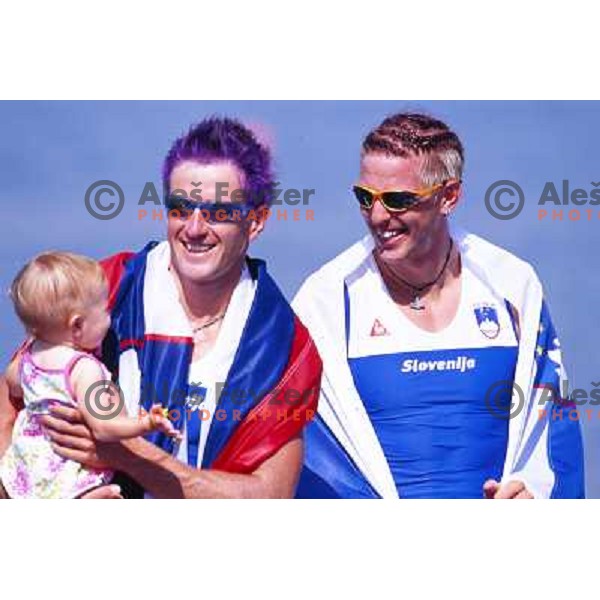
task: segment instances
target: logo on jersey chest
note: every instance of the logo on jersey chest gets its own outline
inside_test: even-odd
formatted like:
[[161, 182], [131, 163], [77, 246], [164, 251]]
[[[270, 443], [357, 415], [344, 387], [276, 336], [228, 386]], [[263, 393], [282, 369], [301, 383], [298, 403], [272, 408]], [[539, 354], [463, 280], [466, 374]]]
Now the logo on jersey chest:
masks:
[[379, 319], [375, 319], [370, 332], [370, 337], [377, 337], [386, 336], [390, 335], [386, 327], [383, 325]]
[[479, 328], [483, 335], [490, 339], [493, 339], [497, 337], [500, 331], [500, 326], [497, 309], [493, 304], [482, 303], [480, 304], [474, 305], [474, 312]]

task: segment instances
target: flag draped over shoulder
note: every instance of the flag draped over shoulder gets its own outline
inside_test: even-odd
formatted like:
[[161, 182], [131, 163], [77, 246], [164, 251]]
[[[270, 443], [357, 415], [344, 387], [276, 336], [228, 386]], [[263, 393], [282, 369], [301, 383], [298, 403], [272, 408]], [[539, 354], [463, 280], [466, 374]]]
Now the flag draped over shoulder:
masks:
[[[212, 422], [203, 456], [202, 467], [249, 474], [300, 432], [316, 412], [322, 365], [314, 343], [267, 272], [264, 261], [247, 259], [248, 270], [257, 287], [247, 322], [238, 324], [244, 331], [217, 405], [221, 416]], [[101, 262], [109, 282], [112, 324], [109, 343], [104, 348], [104, 361], [115, 371], [130, 413], [158, 402], [169, 409], [169, 416], [175, 427], [181, 429], [186, 415], [189, 369], [193, 347], [191, 328], [179, 304], [164, 294], [165, 282], [155, 275], [160, 254], [157, 242], [150, 242], [140, 253], [120, 253]], [[173, 452], [173, 440], [156, 430], [148, 435], [148, 439], [169, 453]]]
[[[541, 283], [531, 266], [508, 252], [472, 234], [454, 230], [453, 236], [459, 248], [463, 262], [509, 309], [517, 327], [519, 343], [507, 447], [502, 481], [522, 480], [535, 497], [584, 497], [583, 454], [579, 423], [565, 414], [559, 419], [541, 395], [548, 389], [559, 390], [564, 377], [559, 344], [543, 295]], [[346, 317], [344, 295], [345, 281], [367, 260], [373, 249], [372, 237], [366, 236], [307, 279], [293, 302], [294, 309], [311, 333], [323, 360], [324, 370], [317, 418], [306, 429], [305, 464], [298, 491], [299, 497], [399, 497], [393, 477], [374, 429], [356, 389], [346, 357]], [[557, 393], [546, 397], [558, 398]]]

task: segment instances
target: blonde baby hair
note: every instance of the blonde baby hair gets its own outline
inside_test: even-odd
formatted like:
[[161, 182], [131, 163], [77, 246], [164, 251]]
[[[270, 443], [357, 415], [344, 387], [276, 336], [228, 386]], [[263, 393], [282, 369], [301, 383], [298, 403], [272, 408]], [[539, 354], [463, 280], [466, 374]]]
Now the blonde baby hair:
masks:
[[77, 312], [83, 312], [107, 293], [107, 284], [103, 270], [98, 262], [87, 257], [69, 252], [49, 251], [36, 256], [21, 269], [11, 285], [10, 294], [16, 313], [30, 334], [40, 336], [67, 327], [70, 317]]

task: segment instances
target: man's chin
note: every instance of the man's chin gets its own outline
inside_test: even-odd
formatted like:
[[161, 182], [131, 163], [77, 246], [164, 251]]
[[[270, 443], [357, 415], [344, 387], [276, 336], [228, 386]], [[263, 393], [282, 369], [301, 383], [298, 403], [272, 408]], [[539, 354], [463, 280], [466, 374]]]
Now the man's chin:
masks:
[[215, 279], [215, 275], [218, 270], [212, 265], [201, 265], [203, 266], [196, 265], [192, 266], [186, 265], [181, 265], [177, 272], [181, 280], [191, 283], [198, 284], [207, 283]]
[[392, 266], [397, 263], [404, 261], [409, 257], [411, 250], [411, 245], [406, 243], [400, 244], [392, 247], [388, 246], [376, 246], [376, 254], [381, 261]]

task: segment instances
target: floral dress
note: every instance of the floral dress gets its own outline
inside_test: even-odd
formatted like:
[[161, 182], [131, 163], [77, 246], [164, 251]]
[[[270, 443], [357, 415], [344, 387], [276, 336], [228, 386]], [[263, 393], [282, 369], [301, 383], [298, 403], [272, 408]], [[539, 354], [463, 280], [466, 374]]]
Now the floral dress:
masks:
[[[90, 357], [96, 360], [92, 355], [73, 350], [73, 355], [64, 369], [49, 369], [43, 368], [35, 363], [31, 354], [31, 343], [23, 352], [20, 365], [20, 381], [23, 392], [25, 408], [19, 413], [14, 426], [11, 444], [0, 461], [0, 479], [10, 497], [14, 499], [49, 498], [74, 498], [92, 489], [108, 483], [114, 475], [112, 471], [93, 469], [85, 467], [79, 463], [59, 456], [54, 452], [40, 422], [40, 416], [47, 414], [50, 406], [57, 403], [75, 407], [77, 403], [70, 385], [69, 377], [76, 363], [83, 357]], [[103, 365], [99, 363], [107, 380], [111, 376]]]

